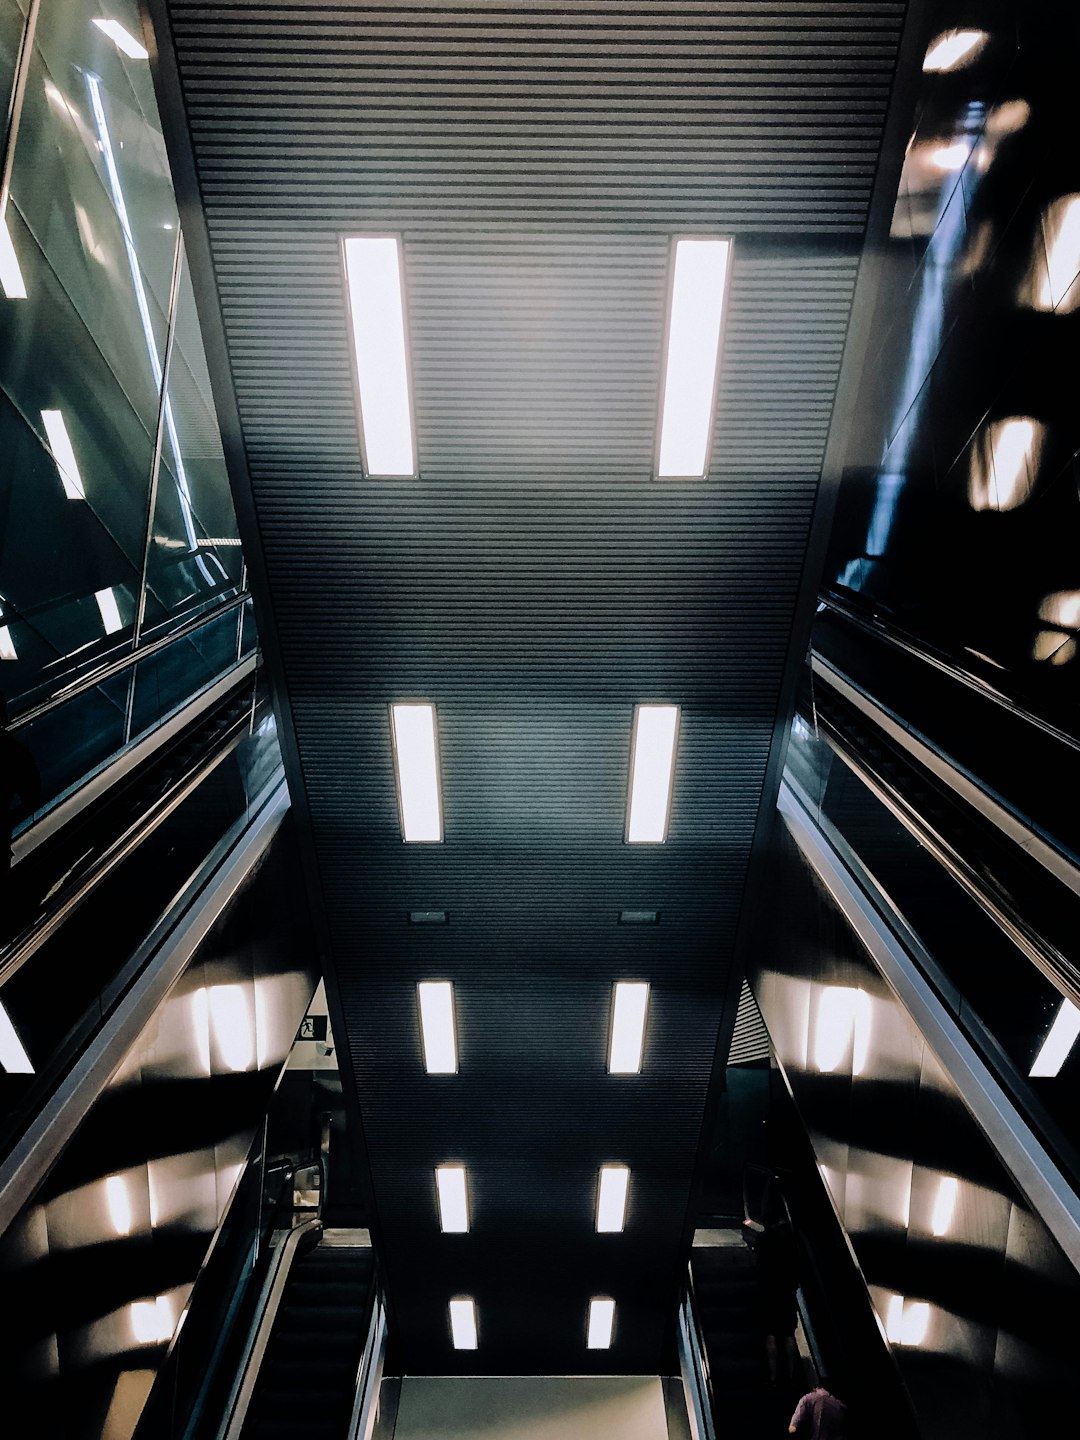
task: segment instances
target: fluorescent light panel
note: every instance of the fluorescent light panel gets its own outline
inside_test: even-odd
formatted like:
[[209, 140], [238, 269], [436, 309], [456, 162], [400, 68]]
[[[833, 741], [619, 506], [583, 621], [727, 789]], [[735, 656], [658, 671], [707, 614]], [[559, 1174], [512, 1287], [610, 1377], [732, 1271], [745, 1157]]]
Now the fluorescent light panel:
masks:
[[611, 1164], [600, 1167], [597, 1203], [596, 1226], [597, 1233], [618, 1233], [624, 1230], [630, 1171], [625, 1165]]
[[614, 991], [608, 1069], [610, 1074], [638, 1074], [641, 1070], [644, 1034], [648, 1007], [649, 986], [647, 982], [624, 982], [616, 982]]
[[454, 1074], [458, 1069], [453, 986], [451, 982], [429, 981], [418, 984], [419, 1010], [423, 1051], [426, 1071], [430, 1074]]
[[587, 1338], [587, 1349], [609, 1349], [612, 1342], [615, 1307], [614, 1300], [606, 1297], [594, 1297], [590, 1302]]
[[34, 1074], [34, 1068], [3, 1005], [0, 1003], [0, 1065], [7, 1074]]
[[7, 223], [6, 217], [0, 217], [0, 285], [7, 300], [27, 299], [27, 290]]
[[662, 843], [666, 839], [672, 783], [679, 706], [663, 704], [640, 704], [635, 708], [634, 735], [626, 839], [631, 843]]
[[1061, 1004], [1056, 1017], [1036, 1057], [1029, 1074], [1033, 1078], [1047, 1078], [1057, 1076], [1069, 1055], [1080, 1033], [1080, 1008], [1066, 998]]
[[18, 658], [15, 644], [9, 626], [0, 626], [0, 660], [7, 660], [12, 661]]
[[370, 476], [401, 477], [417, 474], [406, 346], [401, 244], [397, 237], [363, 236], [345, 238], [344, 250], [366, 472]]
[[475, 1350], [478, 1346], [477, 1321], [475, 1303], [471, 1297], [459, 1297], [449, 1301], [449, 1313], [453, 1345], [456, 1350]]
[[59, 409], [44, 409], [41, 413], [49, 444], [65, 494], [70, 499], [85, 499], [85, 491], [63, 414]]
[[114, 590], [111, 587], [95, 592], [95, 596], [104, 629], [106, 634], [112, 634], [121, 630], [123, 626]]
[[130, 58], [144, 60], [148, 58], [148, 50], [115, 19], [96, 18], [93, 22], [117, 47], [124, 54]]
[[426, 703], [403, 703], [391, 705], [394, 754], [403, 838], [408, 843], [429, 843], [442, 841], [442, 823], [439, 787], [434, 705]]
[[677, 239], [674, 248], [672, 286], [663, 385], [663, 400], [660, 427], [658, 474], [661, 478], [702, 478], [706, 472], [714, 414], [721, 328], [730, 265], [731, 241], [724, 239]]
[[442, 1233], [467, 1233], [470, 1227], [469, 1221], [466, 1174], [465, 1166], [460, 1165], [443, 1165], [436, 1168], [436, 1180]]

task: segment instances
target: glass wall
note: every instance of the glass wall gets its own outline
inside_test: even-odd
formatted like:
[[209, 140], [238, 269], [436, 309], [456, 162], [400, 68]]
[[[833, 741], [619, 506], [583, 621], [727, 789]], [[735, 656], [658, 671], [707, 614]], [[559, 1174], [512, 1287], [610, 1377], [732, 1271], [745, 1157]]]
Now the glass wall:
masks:
[[[163, 708], [147, 699], [150, 676], [169, 676], [171, 698], [184, 700], [206, 682], [205, 663], [192, 683], [173, 682], [177, 660], [139, 669], [139, 684], [130, 683], [135, 657], [238, 599], [244, 583], [244, 568], [170, 174], [136, 1], [0, 0], [0, 86], [12, 121], [3, 146], [9, 180], [0, 229], [0, 685], [12, 714], [31, 720], [73, 688], [90, 695], [108, 733], [84, 746], [98, 764]], [[214, 675], [239, 658], [240, 614], [224, 627], [233, 639], [209, 666]]]

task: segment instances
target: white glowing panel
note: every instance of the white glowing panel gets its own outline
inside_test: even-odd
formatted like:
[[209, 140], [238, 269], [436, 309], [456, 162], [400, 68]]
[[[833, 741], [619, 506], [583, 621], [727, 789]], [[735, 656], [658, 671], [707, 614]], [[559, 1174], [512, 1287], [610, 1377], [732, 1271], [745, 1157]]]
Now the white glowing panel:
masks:
[[1046, 428], [1033, 418], [1016, 416], [993, 422], [980, 431], [972, 447], [968, 492], [973, 509], [1007, 511], [1024, 504], [1035, 488]]
[[244, 986], [239, 984], [213, 985], [208, 991], [210, 1027], [220, 1058], [225, 1068], [233, 1072], [242, 1072], [254, 1069], [256, 1060], [254, 1021], [249, 997]]
[[14, 641], [9, 626], [0, 626], [0, 660], [14, 661], [18, 658]]
[[442, 822], [439, 786], [434, 706], [427, 703], [404, 703], [391, 705], [394, 754], [403, 840], [410, 843], [429, 843], [442, 841]]
[[955, 1177], [945, 1176], [940, 1179], [932, 1213], [931, 1228], [933, 1236], [940, 1238], [948, 1234], [954, 1219], [958, 1195], [958, 1182]]
[[612, 1341], [615, 1310], [615, 1300], [605, 1297], [595, 1297], [590, 1302], [587, 1337], [587, 1349], [605, 1349], [610, 1348]]
[[436, 1168], [436, 1177], [441, 1229], [443, 1233], [467, 1233], [469, 1229], [469, 1217], [465, 1166], [458, 1165], [443, 1165]]
[[924, 1343], [929, 1330], [930, 1308], [928, 1302], [908, 1302], [903, 1296], [893, 1295], [888, 1302], [885, 1326], [887, 1339], [893, 1344], [916, 1347]]
[[930, 158], [933, 165], [940, 171], [944, 173], [954, 173], [963, 169], [970, 153], [970, 145], [963, 140], [936, 147], [931, 151]]
[[674, 269], [664, 371], [658, 466], [659, 477], [702, 478], [706, 471], [714, 413], [721, 330], [730, 263], [731, 243], [728, 239], [679, 239], [674, 246]]
[[639, 704], [635, 711], [634, 736], [627, 824], [627, 840], [631, 843], [661, 843], [666, 839], [672, 784], [679, 706], [664, 704]]
[[110, 587], [102, 590], [95, 592], [95, 596], [104, 629], [106, 634], [116, 633], [124, 627], [120, 614], [114, 590]]
[[956, 69], [972, 61], [982, 48], [988, 38], [986, 32], [975, 29], [951, 29], [937, 36], [928, 48], [923, 65], [923, 70], [928, 73], [940, 73]]
[[154, 1300], [133, 1302], [130, 1307], [133, 1336], [138, 1344], [157, 1344], [166, 1342], [172, 1337], [174, 1323], [171, 1304], [167, 1296], [159, 1296]]
[[344, 250], [366, 472], [370, 476], [411, 476], [417, 474], [406, 347], [401, 247], [397, 237], [364, 236], [345, 238]]
[[600, 1233], [618, 1233], [624, 1230], [630, 1171], [625, 1165], [612, 1164], [602, 1166], [599, 1173], [596, 1221], [596, 1230]]
[[67, 499], [85, 499], [85, 490], [62, 412], [55, 409], [42, 410], [42, 418], [52, 455]]
[[418, 996], [422, 1043], [425, 1067], [428, 1074], [455, 1074], [458, 1069], [453, 986], [451, 982], [430, 981], [418, 983]]
[[127, 1186], [123, 1178], [118, 1175], [107, 1177], [105, 1182], [106, 1202], [111, 1224], [116, 1235], [121, 1237], [130, 1235], [132, 1227], [132, 1208]]
[[474, 1301], [467, 1297], [459, 1297], [449, 1301], [449, 1312], [453, 1347], [458, 1350], [477, 1350], [478, 1341], [476, 1311]]
[[7, 1074], [34, 1074], [34, 1068], [17, 1034], [4, 1006], [0, 1003], [0, 1065]]
[[5, 216], [0, 221], [0, 285], [7, 300], [27, 299], [27, 291]]
[[861, 990], [853, 987], [825, 986], [819, 998], [814, 1043], [814, 1063], [821, 1073], [832, 1073], [842, 1064], [850, 1044], [852, 1048], [852, 1074], [858, 1076], [863, 1073], [868, 1056], [871, 1024], [871, 998]]
[[148, 58], [148, 50], [116, 20], [104, 18], [96, 18], [93, 22], [116, 46], [123, 54], [133, 59], [144, 60]]
[[1071, 1000], [1062, 1000], [1060, 1008], [1029, 1072], [1029, 1076], [1035, 1078], [1045, 1078], [1057, 1076], [1080, 1034], [1080, 1009]]
[[617, 982], [614, 989], [608, 1068], [610, 1074], [639, 1074], [642, 1066], [643, 1044], [648, 1007], [649, 987], [648, 982]]
[[1043, 228], [1046, 251], [1046, 271], [1036, 298], [1036, 308], [1043, 310], [1058, 309], [1059, 313], [1070, 313], [1080, 305], [1080, 286], [1074, 285], [1080, 272], [1080, 195], [1073, 194], [1062, 197], [1049, 206], [1043, 217]]

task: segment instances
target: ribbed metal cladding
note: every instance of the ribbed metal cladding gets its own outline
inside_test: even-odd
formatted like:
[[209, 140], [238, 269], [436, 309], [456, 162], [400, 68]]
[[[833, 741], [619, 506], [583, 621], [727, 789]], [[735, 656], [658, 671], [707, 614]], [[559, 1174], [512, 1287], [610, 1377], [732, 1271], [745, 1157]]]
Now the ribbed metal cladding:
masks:
[[[339, 5], [173, 4], [170, 9], [298, 745], [356, 1076], [401, 1362], [410, 1373], [658, 1372], [672, 1319], [678, 1249], [800, 575], [903, 13], [900, 4]], [[360, 467], [339, 247], [342, 233], [383, 230], [403, 234], [421, 479], [367, 482]], [[736, 237], [711, 474], [696, 485], [652, 481], [670, 240], [685, 229]], [[623, 844], [631, 722], [635, 700], [670, 700], [684, 707], [669, 842], [658, 848]], [[446, 843], [408, 848], [399, 841], [388, 718], [393, 698], [437, 703]], [[612, 982], [643, 977], [654, 986], [643, 1075], [611, 1078], [604, 1070]], [[457, 983], [461, 1074], [422, 1074], [414, 985], [428, 977]], [[438, 1234], [432, 1167], [450, 1159], [468, 1164], [474, 1228], [466, 1237]], [[594, 1235], [596, 1167], [612, 1159], [632, 1166], [627, 1234]], [[617, 1343], [609, 1353], [584, 1350], [586, 1303], [596, 1293], [617, 1299]], [[445, 1301], [475, 1295], [482, 1336], [476, 1355], [450, 1350]], [[618, 924], [622, 909], [659, 910], [659, 925]], [[408, 910], [448, 910], [447, 925], [408, 923]]]
[[738, 1009], [728, 1057], [728, 1065], [744, 1065], [770, 1060], [770, 1039], [762, 1015], [745, 980], [741, 988]]

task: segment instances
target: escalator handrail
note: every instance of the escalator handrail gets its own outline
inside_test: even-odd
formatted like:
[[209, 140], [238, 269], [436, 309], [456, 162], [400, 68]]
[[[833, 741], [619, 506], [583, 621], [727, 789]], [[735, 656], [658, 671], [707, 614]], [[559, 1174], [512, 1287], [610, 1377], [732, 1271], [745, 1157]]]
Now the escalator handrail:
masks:
[[239, 1440], [289, 1277], [303, 1238], [313, 1232], [322, 1232], [322, 1220], [314, 1217], [303, 1221], [286, 1232], [276, 1249], [261, 1292], [254, 1322], [246, 1344], [234, 1385], [227, 1402], [217, 1440]]
[[353, 1403], [346, 1440], [369, 1440], [374, 1424], [385, 1356], [387, 1333], [386, 1311], [377, 1283], [372, 1289], [372, 1312], [357, 1373]]
[[[743, 1205], [745, 1222], [751, 1222], [747, 1179], [751, 1171], [766, 1176], [769, 1185], [779, 1197], [788, 1229], [796, 1243], [798, 1234], [784, 1188], [782, 1175], [774, 1168], [747, 1162], [743, 1170]], [[807, 1344], [809, 1359], [816, 1383], [825, 1372], [822, 1356], [814, 1327], [810, 1318], [804, 1290], [801, 1285], [797, 1285], [795, 1294], [796, 1306]]]

